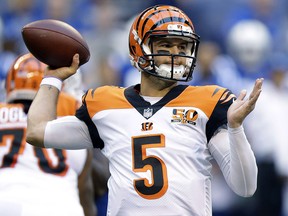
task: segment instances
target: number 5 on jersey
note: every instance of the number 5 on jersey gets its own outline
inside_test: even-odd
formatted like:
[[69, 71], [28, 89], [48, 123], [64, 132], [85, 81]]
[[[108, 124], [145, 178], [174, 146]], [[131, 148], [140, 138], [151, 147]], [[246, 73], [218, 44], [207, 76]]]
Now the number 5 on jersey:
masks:
[[157, 199], [163, 196], [166, 192], [168, 188], [168, 184], [167, 171], [166, 166], [162, 159], [154, 155], [147, 155], [146, 150], [148, 148], [161, 148], [165, 147], [165, 136], [162, 134], [156, 134], [152, 135], [132, 137], [132, 168], [134, 172], [146, 172], [149, 170], [151, 174], [151, 183], [149, 183], [148, 179], [144, 178], [134, 180], [134, 187], [137, 193], [142, 197], [146, 199]]

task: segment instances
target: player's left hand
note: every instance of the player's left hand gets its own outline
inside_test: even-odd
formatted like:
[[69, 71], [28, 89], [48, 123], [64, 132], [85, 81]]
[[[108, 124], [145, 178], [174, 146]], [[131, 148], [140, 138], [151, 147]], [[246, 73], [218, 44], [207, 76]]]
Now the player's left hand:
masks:
[[254, 110], [256, 103], [262, 90], [262, 86], [264, 79], [260, 78], [255, 81], [255, 83], [254, 87], [249, 97], [249, 99], [245, 99], [246, 94], [247, 96], [247, 92], [248, 91], [244, 90], [241, 91], [239, 96], [238, 97], [229, 108], [227, 113], [228, 125], [231, 129], [232, 128], [240, 127], [246, 117], [250, 113]]

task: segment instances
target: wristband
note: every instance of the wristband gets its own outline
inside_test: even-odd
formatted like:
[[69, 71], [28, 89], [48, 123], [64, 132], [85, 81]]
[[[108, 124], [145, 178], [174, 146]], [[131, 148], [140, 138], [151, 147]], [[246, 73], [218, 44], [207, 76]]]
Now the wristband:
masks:
[[55, 77], [44, 77], [41, 82], [40, 85], [40, 86], [43, 85], [50, 85], [56, 87], [60, 92], [62, 88], [62, 85], [63, 81]]

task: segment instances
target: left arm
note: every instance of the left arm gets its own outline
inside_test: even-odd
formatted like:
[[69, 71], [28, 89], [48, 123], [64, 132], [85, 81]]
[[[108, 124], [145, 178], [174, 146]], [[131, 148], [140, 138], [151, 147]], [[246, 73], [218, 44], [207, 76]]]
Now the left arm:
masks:
[[216, 161], [220, 168], [229, 187], [237, 194], [241, 196], [246, 197], [252, 196], [255, 192], [257, 187], [257, 169], [256, 160], [250, 145], [245, 135], [243, 127], [237, 128], [220, 129], [211, 139], [209, 143], [209, 149], [213, 157]]
[[247, 139], [242, 126], [244, 120], [248, 114], [252, 112], [260, 95], [263, 79], [257, 79], [255, 83], [254, 88], [250, 95], [248, 100], [245, 100], [246, 92], [244, 89], [239, 96], [230, 106], [227, 113], [228, 127], [228, 131], [225, 129], [221, 129], [213, 136], [209, 142], [209, 149], [212, 155], [215, 159], [220, 167], [227, 183], [234, 192], [241, 196], [251, 196], [255, 193], [257, 186], [257, 166], [255, 156]]

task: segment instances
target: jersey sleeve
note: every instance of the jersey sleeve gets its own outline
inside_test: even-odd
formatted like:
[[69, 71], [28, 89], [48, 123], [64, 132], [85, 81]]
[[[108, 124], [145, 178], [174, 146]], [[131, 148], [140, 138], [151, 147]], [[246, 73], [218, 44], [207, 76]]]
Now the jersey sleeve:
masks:
[[206, 133], [208, 143], [209, 141], [215, 132], [219, 127], [226, 127], [227, 123], [227, 112], [230, 106], [236, 98], [236, 96], [228, 89], [226, 89], [221, 96], [218, 101], [207, 123], [206, 128]]
[[45, 129], [44, 138], [44, 145], [46, 148], [69, 149], [80, 149], [91, 148], [93, 147], [92, 142], [89, 135], [88, 129], [84, 122], [80, 120], [74, 116], [66, 116], [48, 122]]
[[213, 157], [218, 164], [229, 187], [237, 194], [244, 197], [248, 197], [252, 196], [255, 192], [257, 187], [257, 173], [258, 173], [256, 161], [254, 154], [244, 132], [243, 126], [237, 128], [219, 129], [219, 132], [212, 137], [209, 143], [209, 149]]
[[93, 145], [94, 148], [98, 148], [102, 149], [104, 147], [104, 143], [102, 139], [100, 137], [96, 126], [93, 122], [89, 113], [87, 106], [87, 98], [93, 98], [94, 92], [95, 90], [90, 89], [83, 95], [82, 100], [82, 105], [76, 112], [76, 117], [82, 121], [87, 125], [89, 132]]

